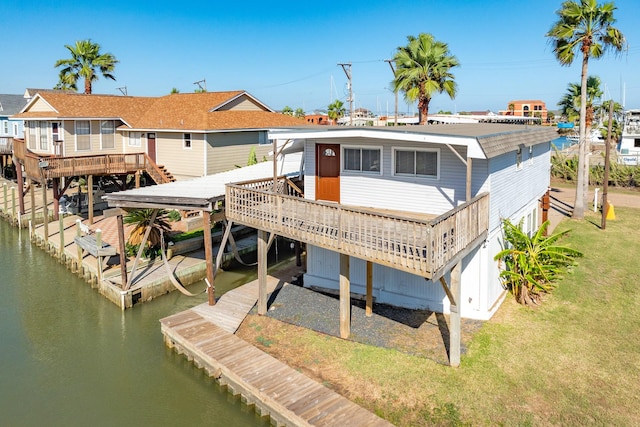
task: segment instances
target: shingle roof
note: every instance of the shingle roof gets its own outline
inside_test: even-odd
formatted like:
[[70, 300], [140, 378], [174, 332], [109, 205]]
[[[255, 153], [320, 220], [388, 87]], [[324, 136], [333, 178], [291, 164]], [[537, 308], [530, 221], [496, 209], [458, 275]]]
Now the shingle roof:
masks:
[[23, 95], [4, 94], [0, 94], [0, 116], [8, 116], [13, 115], [17, 113], [26, 105], [27, 101]]
[[[43, 118], [50, 119], [97, 118], [121, 118], [130, 129], [174, 129], [200, 131], [235, 129], [254, 129], [258, 128], [305, 125], [303, 120], [280, 114], [267, 111], [268, 107], [256, 100], [244, 91], [229, 91], [227, 92], [215, 92], [180, 94], [173, 94], [161, 97], [135, 97], [127, 96], [45, 92], [38, 95], [53, 108], [56, 112], [35, 112], [29, 111], [16, 115], [16, 118], [29, 119]], [[222, 107], [244, 95], [260, 110], [210, 110]]]

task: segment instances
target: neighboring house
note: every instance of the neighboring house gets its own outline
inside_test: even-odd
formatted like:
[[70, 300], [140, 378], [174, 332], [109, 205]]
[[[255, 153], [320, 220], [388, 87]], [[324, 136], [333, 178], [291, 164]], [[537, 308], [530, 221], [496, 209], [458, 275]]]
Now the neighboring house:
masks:
[[26, 102], [25, 98], [21, 95], [0, 94], [0, 139], [3, 141], [8, 138], [23, 138], [24, 134], [24, 125], [22, 120], [12, 119], [11, 117], [20, 111], [25, 106]]
[[272, 128], [304, 125], [304, 120], [277, 113], [245, 91], [213, 92], [166, 95], [162, 97], [140, 97], [86, 94], [52, 91], [31, 91], [29, 103], [13, 118], [26, 121], [25, 138], [26, 148], [39, 155], [64, 157], [144, 152], [156, 163], [164, 166], [177, 179], [187, 179], [224, 171], [247, 164], [251, 150], [255, 147], [256, 156], [259, 161], [272, 149], [267, 138], [267, 131]]
[[14, 138], [23, 138], [24, 134], [24, 125], [22, 120], [13, 119], [10, 117], [22, 109], [27, 102], [22, 95], [0, 94], [0, 175], [5, 177], [5, 167], [9, 164], [12, 155]]
[[[449, 292], [442, 279], [454, 286], [453, 271], [460, 267], [461, 294], [458, 313], [467, 318], [488, 319], [497, 309], [505, 293], [500, 281], [498, 264], [492, 257], [501, 250], [502, 236], [501, 220], [508, 218], [516, 222], [523, 220], [524, 229], [530, 234], [541, 224], [540, 203], [550, 184], [550, 142], [557, 136], [555, 130], [547, 127], [497, 124], [458, 124], [454, 125], [406, 126], [400, 129], [340, 127], [276, 130], [269, 133], [269, 138], [281, 141], [294, 140], [296, 145], [304, 147], [304, 203], [299, 206], [294, 199], [279, 199], [277, 210], [283, 217], [277, 220], [265, 216], [253, 205], [245, 202], [251, 195], [233, 186], [227, 196], [227, 216], [248, 225], [307, 242], [307, 267], [303, 286], [342, 290], [341, 276], [345, 267], [352, 293], [367, 295], [368, 264], [372, 264], [372, 293], [376, 302], [446, 313], [451, 309]], [[351, 261], [343, 261], [345, 253]]]
[[509, 115], [519, 117], [536, 117], [541, 119], [543, 123], [546, 122], [548, 113], [546, 105], [542, 100], [513, 100], [508, 103], [506, 110], [502, 110], [498, 113], [501, 115]]

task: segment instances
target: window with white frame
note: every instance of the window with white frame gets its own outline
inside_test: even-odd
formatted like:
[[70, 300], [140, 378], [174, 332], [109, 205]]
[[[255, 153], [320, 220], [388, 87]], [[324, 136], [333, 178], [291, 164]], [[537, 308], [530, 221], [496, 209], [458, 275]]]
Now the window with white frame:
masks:
[[439, 150], [435, 149], [431, 150], [424, 150], [404, 149], [396, 148], [394, 151], [394, 175], [399, 176], [410, 176], [432, 178], [439, 178]]
[[39, 127], [38, 131], [39, 135], [39, 149], [44, 151], [48, 150], [48, 123], [45, 121], [40, 121], [39, 123]]
[[128, 141], [128, 145], [131, 146], [136, 147], [140, 147], [141, 145], [141, 133], [139, 132], [129, 132]]
[[86, 120], [79, 120], [75, 122], [76, 144], [76, 151], [86, 151], [91, 149], [91, 143], [90, 139], [91, 135], [91, 130], [90, 121]]
[[36, 150], [37, 138], [37, 123], [39, 122], [33, 121], [28, 121], [28, 148], [32, 150]]
[[381, 148], [348, 147], [343, 147], [343, 171], [381, 174]]
[[52, 122], [51, 125], [52, 135], [52, 139], [54, 143], [55, 143], [62, 140], [62, 136], [60, 132], [60, 130], [61, 126], [59, 122]]
[[183, 136], [183, 148], [187, 149], [191, 149], [192, 136], [191, 133], [184, 133]]
[[18, 136], [19, 132], [19, 127], [17, 123], [14, 123], [13, 128], [13, 134], [14, 136]]
[[8, 120], [4, 120], [3, 123], [3, 133], [6, 135], [10, 134], [9, 133], [9, 124]]
[[111, 149], [115, 148], [115, 125], [113, 120], [106, 120], [101, 122], [101, 130], [100, 128], [101, 136], [101, 145], [102, 149]]

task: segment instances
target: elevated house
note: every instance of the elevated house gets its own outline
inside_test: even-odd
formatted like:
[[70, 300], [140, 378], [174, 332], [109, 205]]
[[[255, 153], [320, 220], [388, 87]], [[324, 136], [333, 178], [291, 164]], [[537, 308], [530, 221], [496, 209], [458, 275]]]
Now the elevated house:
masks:
[[[27, 177], [38, 182], [50, 179], [54, 181], [54, 188], [65, 189], [58, 180], [76, 176], [126, 175], [135, 173], [137, 178], [144, 173], [157, 183], [204, 176], [246, 165], [253, 149], [259, 161], [270, 151], [266, 132], [273, 127], [303, 125], [303, 120], [277, 113], [245, 91], [213, 92], [181, 94], [173, 94], [161, 97], [143, 97], [85, 94], [51, 91], [33, 92], [27, 105], [12, 118], [25, 120], [25, 142], [15, 147], [15, 154], [24, 166]], [[63, 191], [54, 191], [58, 198]]]
[[547, 193], [550, 181], [550, 145], [557, 132], [549, 127], [499, 124], [458, 124], [394, 128], [321, 127], [310, 129], [273, 130], [269, 135], [271, 139], [295, 142], [289, 150], [303, 149], [305, 162], [303, 197], [271, 192], [268, 181], [262, 188], [254, 182], [227, 185], [226, 214], [228, 219], [259, 229], [259, 238], [265, 238], [267, 231], [307, 243], [307, 262], [304, 286], [339, 291], [341, 300], [341, 335], [349, 336], [349, 297], [352, 293], [364, 295], [369, 306], [372, 301], [451, 314], [451, 364], [459, 363], [459, 318], [489, 319], [496, 310], [506, 293], [500, 283], [498, 263], [492, 259], [502, 246], [501, 220], [508, 218], [516, 222], [522, 220], [526, 232], [534, 232], [541, 222], [541, 200]]

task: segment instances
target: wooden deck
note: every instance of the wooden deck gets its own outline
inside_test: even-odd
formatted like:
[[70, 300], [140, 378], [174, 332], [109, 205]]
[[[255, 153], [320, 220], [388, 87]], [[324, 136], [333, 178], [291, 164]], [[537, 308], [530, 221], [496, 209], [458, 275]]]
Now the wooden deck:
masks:
[[[391, 424], [260, 350], [233, 334], [257, 300], [259, 282], [255, 281], [225, 293], [215, 306], [202, 305], [160, 320], [166, 344], [191, 360], [235, 394], [240, 394], [248, 405], [254, 405], [257, 412], [264, 416], [269, 416], [274, 425], [295, 426], [391, 426]], [[267, 286], [271, 293], [280, 282], [269, 275]]]
[[489, 223], [489, 193], [483, 193], [435, 218], [431, 216], [398, 211], [376, 210], [312, 200], [264, 190], [252, 183], [248, 185], [242, 184], [227, 184], [225, 201], [226, 217], [235, 222], [355, 257], [431, 279], [437, 279], [443, 275], [451, 263], [474, 247], [486, 237]]

